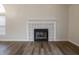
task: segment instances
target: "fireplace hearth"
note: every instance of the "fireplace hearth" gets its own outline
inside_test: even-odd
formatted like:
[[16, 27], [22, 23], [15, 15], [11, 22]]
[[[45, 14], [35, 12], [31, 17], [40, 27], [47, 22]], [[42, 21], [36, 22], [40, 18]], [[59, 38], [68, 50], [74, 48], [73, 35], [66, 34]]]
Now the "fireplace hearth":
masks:
[[48, 29], [34, 29], [34, 41], [48, 41]]

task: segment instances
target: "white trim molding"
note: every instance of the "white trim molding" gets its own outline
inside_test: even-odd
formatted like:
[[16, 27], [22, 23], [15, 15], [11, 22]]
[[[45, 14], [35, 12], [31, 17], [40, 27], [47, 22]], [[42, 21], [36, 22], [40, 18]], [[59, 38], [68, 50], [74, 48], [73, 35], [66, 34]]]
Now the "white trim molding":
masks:
[[30, 39], [30, 41], [25, 39], [0, 39], [0, 41], [20, 41], [29, 42], [27, 41], [32, 42]]
[[70, 42], [78, 46], [79, 46], [79, 44], [71, 40], [68, 41]]

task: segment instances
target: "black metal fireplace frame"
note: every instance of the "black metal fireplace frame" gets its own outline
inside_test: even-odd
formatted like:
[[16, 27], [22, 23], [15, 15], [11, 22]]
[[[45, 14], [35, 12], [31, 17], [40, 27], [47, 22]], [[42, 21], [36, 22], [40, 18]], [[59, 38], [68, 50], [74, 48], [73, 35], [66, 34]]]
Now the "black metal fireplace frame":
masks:
[[[34, 29], [34, 41], [48, 41], [48, 29]], [[35, 38], [36, 34], [37, 31], [42, 32], [47, 32], [47, 39], [37, 39]]]

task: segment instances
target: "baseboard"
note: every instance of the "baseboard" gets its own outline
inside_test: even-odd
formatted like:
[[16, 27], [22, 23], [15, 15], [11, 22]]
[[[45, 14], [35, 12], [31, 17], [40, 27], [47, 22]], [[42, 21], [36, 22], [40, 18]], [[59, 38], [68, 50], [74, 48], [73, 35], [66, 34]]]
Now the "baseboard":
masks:
[[74, 45], [79, 46], [79, 44], [70, 40], [68, 41], [74, 44]]
[[68, 39], [56, 39], [53, 41], [68, 41]]
[[33, 41], [33, 40], [21, 39], [0, 39], [0, 41]]
[[[35, 40], [31, 40], [23, 39], [0, 39], [0, 41], [33, 41]], [[69, 41], [66, 39], [58, 39], [54, 40], [49, 40], [49, 42], [52, 41]]]

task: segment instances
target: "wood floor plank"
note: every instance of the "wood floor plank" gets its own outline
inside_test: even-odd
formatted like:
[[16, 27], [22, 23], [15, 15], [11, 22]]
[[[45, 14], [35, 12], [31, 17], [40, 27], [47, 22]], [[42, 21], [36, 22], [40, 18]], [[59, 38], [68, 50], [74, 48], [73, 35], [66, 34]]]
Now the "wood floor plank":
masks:
[[32, 55], [33, 50], [33, 46], [34, 44], [32, 41], [30, 44], [30, 41], [27, 45], [27, 47], [26, 45], [23, 53], [23, 55]]
[[79, 47], [69, 42], [67, 42], [66, 45], [67, 46], [71, 49], [77, 54], [79, 54]]
[[34, 44], [33, 55], [39, 55], [40, 49], [39, 42], [35, 42]]
[[50, 50], [48, 42], [43, 42], [44, 51], [46, 55], [51, 55], [51, 50]]
[[60, 43], [56, 45], [58, 46], [57, 47], [61, 48], [60, 49], [63, 53], [63, 54], [67, 55], [71, 55], [76, 54], [73, 50], [72, 52], [72, 48], [71, 50], [68, 46], [67, 47], [65, 43], [63, 44], [64, 43]]
[[69, 42], [46, 42], [40, 41], [42, 42], [0, 42], [0, 55], [79, 55], [79, 47]]
[[63, 54], [57, 46], [56, 44], [51, 42], [50, 44], [53, 56], [54, 55], [63, 55]]
[[[9, 55], [13, 55], [18, 54], [18, 51], [22, 45], [23, 44], [17, 44], [16, 42], [16, 44], [9, 48], [9, 51], [7, 48], [7, 53], [8, 51]], [[13, 52], [12, 53], [12, 51], [13, 51]]]
[[53, 46], [55, 45], [50, 42], [49, 45], [51, 50], [51, 54], [54, 55], [58, 55], [61, 54], [57, 51], [55, 46]]

